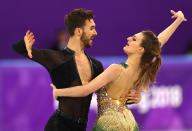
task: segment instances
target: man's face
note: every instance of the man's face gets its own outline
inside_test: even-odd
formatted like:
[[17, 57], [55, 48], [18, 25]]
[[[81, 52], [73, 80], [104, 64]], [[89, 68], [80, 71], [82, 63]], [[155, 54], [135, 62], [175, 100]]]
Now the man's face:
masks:
[[96, 26], [93, 20], [93, 19], [88, 20], [88, 18], [85, 22], [85, 24], [83, 28], [83, 32], [81, 37], [81, 41], [85, 44], [85, 47], [89, 47], [88, 48], [92, 46], [93, 45], [92, 40], [97, 34], [96, 30], [95, 29]]

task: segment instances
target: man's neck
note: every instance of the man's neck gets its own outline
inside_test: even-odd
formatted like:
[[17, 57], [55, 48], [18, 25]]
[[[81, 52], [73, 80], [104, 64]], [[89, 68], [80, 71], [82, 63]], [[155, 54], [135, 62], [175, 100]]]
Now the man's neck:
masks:
[[84, 54], [84, 45], [80, 40], [80, 39], [75, 37], [71, 37], [69, 40], [68, 45], [67, 43], [67, 47], [75, 52], [75, 55], [79, 55]]

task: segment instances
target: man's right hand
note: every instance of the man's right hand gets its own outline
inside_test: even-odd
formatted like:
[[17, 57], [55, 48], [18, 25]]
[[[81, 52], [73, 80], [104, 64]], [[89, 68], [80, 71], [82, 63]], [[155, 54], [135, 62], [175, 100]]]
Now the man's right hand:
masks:
[[32, 45], [33, 45], [35, 41], [34, 36], [32, 32], [31, 33], [29, 29], [26, 33], [25, 37], [24, 35], [24, 40], [26, 48], [26, 49], [28, 53], [29, 58], [32, 58]]
[[171, 17], [172, 19], [177, 18], [183, 21], [187, 21], [187, 20], [184, 16], [183, 12], [181, 11], [176, 12], [172, 10], [171, 11], [171, 12], [173, 16]]

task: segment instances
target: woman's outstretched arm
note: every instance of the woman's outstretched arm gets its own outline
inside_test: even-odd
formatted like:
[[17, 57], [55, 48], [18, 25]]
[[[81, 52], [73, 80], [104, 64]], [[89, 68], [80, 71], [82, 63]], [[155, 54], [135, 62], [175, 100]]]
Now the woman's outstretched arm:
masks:
[[117, 78], [119, 76], [121, 69], [121, 65], [113, 64], [112, 64], [102, 73], [94, 79], [87, 84], [85, 85], [72, 87], [68, 88], [60, 89], [56, 89], [56, 88], [52, 83], [51, 85], [53, 88], [53, 94], [55, 98], [64, 96], [69, 97], [81, 97], [86, 96], [94, 92], [100, 88], [106, 85]]
[[172, 18], [176, 18], [176, 20], [168, 27], [158, 35], [158, 38], [161, 44], [161, 47], [163, 47], [168, 40], [172, 35], [178, 27], [183, 21], [187, 21], [185, 18], [183, 13], [182, 12], [182, 11], [175, 12], [172, 10], [171, 9], [171, 13], [174, 15], [170, 18], [174, 19]]

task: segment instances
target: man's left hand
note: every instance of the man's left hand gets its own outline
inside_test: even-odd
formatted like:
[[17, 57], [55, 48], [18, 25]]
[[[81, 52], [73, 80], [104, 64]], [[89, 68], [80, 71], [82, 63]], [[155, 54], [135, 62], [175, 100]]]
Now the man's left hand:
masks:
[[127, 104], [136, 104], [140, 102], [141, 100], [141, 94], [140, 90], [138, 90], [132, 89], [131, 91], [130, 89], [126, 96], [127, 100], [128, 99], [126, 103]]

